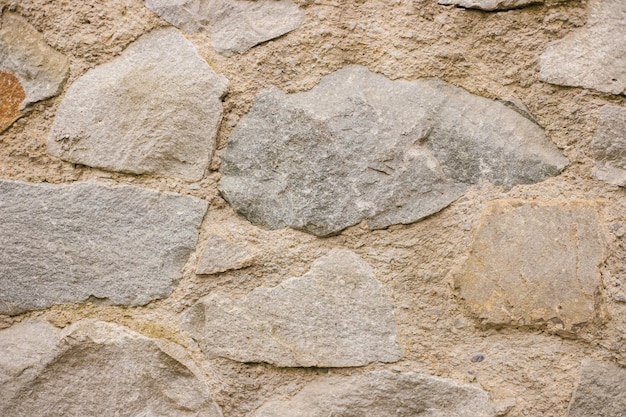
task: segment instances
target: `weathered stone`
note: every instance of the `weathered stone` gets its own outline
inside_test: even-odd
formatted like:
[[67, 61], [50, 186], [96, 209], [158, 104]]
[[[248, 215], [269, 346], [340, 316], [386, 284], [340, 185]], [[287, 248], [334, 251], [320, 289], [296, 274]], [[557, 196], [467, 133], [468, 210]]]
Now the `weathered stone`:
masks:
[[274, 288], [259, 287], [240, 300], [224, 294], [213, 293], [202, 299], [185, 314], [182, 325], [199, 343], [203, 351], [211, 357], [224, 357], [243, 362], [265, 362], [280, 366], [300, 366], [337, 367], [360, 366], [376, 361], [393, 362], [400, 359], [401, 351], [396, 339], [393, 306], [382, 285], [376, 279], [372, 270], [360, 257], [348, 250], [332, 250], [329, 254], [314, 262], [309, 272], [301, 277], [288, 279]]
[[201, 179], [213, 153], [217, 129], [222, 113], [221, 97], [226, 90], [227, 82], [224, 77], [216, 74], [198, 54], [194, 46], [174, 28], [152, 31], [132, 44], [117, 58], [88, 72], [71, 85], [57, 113], [47, 144], [49, 153], [67, 161], [105, 169], [139, 174], [150, 173], [176, 177], [192, 181]]
[[59, 303], [84, 301], [91, 296], [105, 299], [114, 304], [141, 305], [170, 294], [190, 253], [195, 249], [198, 228], [208, 205], [206, 201], [192, 197], [125, 186], [111, 188], [91, 183], [81, 183], [70, 185], [33, 184], [1, 180], [0, 186], [0, 314], [17, 314], [27, 310], [44, 308]]
[[19, 81], [13, 74], [1, 71], [0, 72], [0, 133], [21, 116], [20, 106], [26, 96], [24, 90]]
[[213, 274], [235, 269], [240, 269], [251, 265], [254, 260], [252, 253], [247, 249], [238, 245], [234, 244], [227, 240], [216, 235], [210, 235], [204, 250], [198, 262], [196, 269], [196, 274]]
[[411, 81], [393, 81], [358, 66], [349, 66], [323, 78], [319, 85], [308, 92], [286, 95], [275, 89], [266, 90], [259, 95], [251, 111], [237, 125], [222, 156], [223, 176], [219, 186], [225, 198], [241, 213], [254, 223], [273, 228], [292, 227], [320, 235], [329, 235], [367, 219], [370, 227], [380, 228], [399, 223], [411, 223], [441, 210], [465, 192], [470, 185], [486, 180], [509, 187], [515, 184], [536, 182], [557, 174], [566, 166], [567, 160], [546, 137], [542, 128], [505, 104], [475, 96], [437, 79]]
[[50, 47], [45, 41], [43, 36], [25, 20], [21, 16], [11, 13], [5, 13], [0, 22], [0, 71], [14, 75], [19, 81], [25, 93], [25, 97], [21, 100], [19, 110], [21, 111], [31, 104], [58, 94], [69, 73], [69, 61], [67, 57]]
[[544, 0], [439, 0], [438, 3], [444, 5], [454, 5], [465, 8], [478, 9], [488, 11], [510, 10], [536, 4], [542, 4]]
[[402, 417], [435, 417], [446, 416], [469, 417], [490, 417], [496, 414], [487, 393], [476, 386], [458, 383], [453, 380], [418, 374], [412, 372], [396, 373], [385, 370], [347, 377], [339, 376], [321, 378], [309, 384], [293, 397], [287, 400], [271, 402], [261, 407], [253, 416], [258, 417], [318, 417], [326, 416], [349, 417], [358, 416], [381, 417], [393, 416]]
[[44, 322], [25, 322], [0, 333], [0, 415], [17, 417], [46, 416], [80, 417], [85, 416], [149, 416], [153, 415], [219, 417], [222, 413], [212, 400], [207, 384], [179, 346], [146, 337], [118, 325], [94, 321], [82, 321], [61, 331]]
[[291, 0], [239, 0], [235, 1], [225, 0], [146, 0], [146, 6], [171, 23], [185, 31], [192, 33], [203, 30], [210, 32], [212, 45], [218, 52], [228, 55], [235, 53], [243, 53], [258, 44], [280, 36], [299, 27], [304, 18], [304, 11], [300, 10]]
[[626, 369], [611, 363], [601, 362], [589, 359], [583, 359], [581, 366], [579, 382], [569, 405], [569, 417], [588, 417], [592, 416], [607, 417], [623, 417], [626, 409]]
[[591, 147], [596, 163], [596, 167], [594, 171], [594, 176], [599, 179], [607, 182], [611, 184], [626, 187], [626, 108], [606, 105], [602, 108], [598, 127], [592, 142]]
[[576, 29], [565, 37], [550, 44], [542, 55], [540, 61], [540, 79], [553, 84], [591, 88], [603, 92], [618, 94], [626, 94], [626, 2], [622, 0], [593, 0], [591, 7], [591, 12], [585, 28]]
[[574, 332], [581, 326], [596, 319], [596, 294], [600, 285], [600, 266], [604, 258], [604, 242], [600, 230], [597, 205], [589, 202], [557, 203], [538, 203], [515, 200], [505, 200], [492, 203], [487, 208], [466, 262], [454, 276], [461, 298], [465, 300], [471, 311], [486, 323], [520, 325], [544, 325], [550, 322], [558, 330]]

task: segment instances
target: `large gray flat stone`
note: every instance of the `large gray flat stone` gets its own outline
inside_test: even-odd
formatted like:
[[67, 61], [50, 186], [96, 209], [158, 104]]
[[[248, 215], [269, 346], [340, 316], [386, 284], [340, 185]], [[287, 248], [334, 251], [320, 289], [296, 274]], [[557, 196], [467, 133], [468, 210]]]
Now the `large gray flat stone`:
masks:
[[491, 203], [486, 210], [465, 263], [454, 275], [455, 283], [459, 290], [459, 294], [474, 314], [486, 323], [497, 324], [540, 326], [550, 324], [558, 330], [574, 332], [582, 325], [592, 322], [597, 318], [597, 303], [596, 294], [601, 284], [600, 267], [604, 259], [604, 241], [601, 231], [597, 204], [583, 201], [568, 203], [538, 203], [515, 200], [504, 200]]
[[221, 98], [227, 87], [227, 80], [214, 72], [185, 37], [175, 29], [169, 28], [148, 33], [132, 44], [117, 58], [111, 62], [92, 69], [71, 85], [59, 108], [47, 142], [48, 153], [67, 161], [109, 170], [140, 174], [151, 173], [194, 181], [202, 178], [214, 151], [216, 133], [222, 114]]
[[293, 227], [319, 235], [329, 235], [367, 219], [370, 227], [380, 228], [399, 223], [411, 223], [437, 212], [459, 197], [473, 184], [486, 180], [509, 187], [515, 184], [533, 183], [558, 174], [568, 162], [546, 137], [542, 128], [518, 112], [501, 103], [473, 95], [437, 79], [410, 81], [393, 81], [359, 66], [349, 66], [323, 78], [319, 85], [307, 92], [287, 95], [275, 89], [264, 90], [258, 97], [252, 109], [237, 125], [222, 155], [222, 178], [219, 186], [225, 198], [242, 214], [254, 223], [273, 228]]
[[490, 11], [508, 10], [536, 4], [542, 4], [545, 0], [439, 0], [438, 3], [444, 5], [455, 5], [460, 7]]
[[28, 310], [44, 308], [54, 304], [83, 301], [92, 296], [105, 299], [114, 304], [139, 305], [168, 296], [180, 278], [182, 268], [196, 245], [198, 228], [208, 205], [206, 201], [192, 197], [125, 186], [111, 188], [90, 183], [67, 185], [35, 184], [0, 180], [0, 309], [0, 314], [17, 314]]
[[222, 415], [218, 407], [213, 401], [207, 385], [194, 365], [177, 345], [143, 336], [124, 327], [108, 323], [88, 320], [79, 322], [63, 330], [58, 330], [46, 322], [30, 321], [16, 325], [0, 333], [0, 415], [16, 417], [46, 417], [127, 416], [217, 417]]
[[626, 108], [622, 107], [606, 105], [602, 108], [597, 130], [591, 144], [593, 156], [596, 161], [596, 166], [593, 174], [597, 178], [611, 184], [626, 187]]
[[573, 395], [569, 407], [569, 417], [623, 417], [626, 410], [626, 369], [615, 364], [588, 359], [584, 359], [581, 365], [579, 382]]
[[321, 378], [306, 385], [303, 389], [290, 399], [274, 401], [262, 406], [253, 416], [258, 417], [324, 417], [328, 416], [345, 417], [365, 416], [372, 417], [386, 417], [390, 416], [405, 417], [442, 417], [446, 416], [463, 417], [490, 417], [496, 414], [487, 393], [476, 386], [458, 383], [453, 380], [418, 374], [412, 372], [398, 373], [387, 371], [378, 371], [349, 377], [341, 376]]
[[146, 0], [146, 6], [169, 22], [187, 32], [208, 31], [211, 35], [211, 43], [217, 51], [226, 55], [245, 52], [257, 44], [273, 39], [298, 28], [304, 19], [305, 13], [294, 3], [290, 0], [186, 0]]
[[393, 362], [399, 360], [402, 354], [397, 341], [392, 302], [380, 282], [376, 280], [372, 270], [360, 257], [348, 250], [332, 250], [329, 254], [315, 261], [308, 273], [301, 277], [288, 279], [274, 288], [259, 287], [240, 300], [224, 294], [213, 293], [202, 299], [185, 314], [182, 325], [199, 343], [203, 351], [210, 357], [224, 357], [243, 362], [265, 362], [284, 367], [297, 366], [337, 367], [360, 366], [375, 362]]
[[590, 88], [603, 92], [617, 94], [626, 94], [626, 2], [622, 0], [595, 0], [590, 3], [591, 11], [585, 27], [574, 30], [563, 38], [550, 43], [540, 59], [540, 79], [553, 84]]

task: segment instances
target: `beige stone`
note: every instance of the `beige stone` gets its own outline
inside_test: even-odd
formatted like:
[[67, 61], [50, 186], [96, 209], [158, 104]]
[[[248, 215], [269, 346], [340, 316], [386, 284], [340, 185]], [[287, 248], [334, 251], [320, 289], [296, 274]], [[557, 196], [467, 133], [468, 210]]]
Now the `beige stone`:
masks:
[[213, 274], [235, 269], [240, 269], [252, 265], [254, 258], [253, 254], [246, 248], [231, 242], [217, 235], [210, 235], [196, 267], [196, 274]]

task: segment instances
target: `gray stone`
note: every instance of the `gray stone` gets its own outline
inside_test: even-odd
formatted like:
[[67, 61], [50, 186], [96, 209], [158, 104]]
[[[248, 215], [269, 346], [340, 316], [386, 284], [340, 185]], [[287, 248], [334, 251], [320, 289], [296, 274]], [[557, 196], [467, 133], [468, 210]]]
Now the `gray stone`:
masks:
[[317, 235], [329, 235], [367, 219], [370, 227], [379, 229], [393, 224], [414, 222], [444, 208], [460, 196], [473, 184], [486, 180], [509, 187], [515, 184], [533, 183], [558, 174], [568, 162], [536, 123], [502, 103], [475, 96], [437, 79], [426, 79], [415, 81], [393, 81], [359, 66], [349, 66], [323, 78], [319, 85], [308, 92], [286, 95], [275, 89], [264, 90], [258, 97], [252, 109], [237, 125], [222, 155], [222, 177], [219, 187], [224, 197], [251, 222], [275, 229], [289, 227], [306, 230]]
[[454, 5], [465, 8], [478, 9], [488, 11], [510, 10], [536, 4], [540, 4], [544, 3], [544, 0], [439, 0], [438, 3], [444, 5]]
[[193, 363], [186, 357], [181, 347], [167, 342], [149, 338], [117, 325], [92, 320], [79, 322], [61, 331], [44, 322], [28, 322], [16, 325], [0, 333], [0, 415], [16, 417], [40, 416], [44, 417], [133, 416], [219, 417], [222, 413], [212, 399], [207, 385]]
[[591, 12], [587, 22], [586, 27], [574, 30], [565, 37], [550, 44], [540, 58], [540, 79], [553, 84], [590, 88], [603, 92], [617, 94], [626, 94], [626, 2], [622, 0], [593, 0], [591, 4]]
[[626, 369], [611, 363], [595, 361], [589, 358], [582, 361], [579, 381], [569, 406], [569, 417], [623, 417], [626, 409]]
[[19, 106], [21, 111], [31, 104], [58, 94], [69, 73], [69, 61], [67, 57], [50, 47], [46, 42], [42, 34], [38, 32], [24, 19], [19, 15], [7, 12], [2, 17], [0, 24], [0, 71], [12, 74], [18, 79], [25, 92], [25, 97]]
[[201, 255], [196, 268], [196, 274], [213, 274], [235, 269], [240, 269], [252, 265], [254, 258], [252, 254], [248, 249], [244, 248], [216, 235], [210, 235], [204, 250]]
[[168, 28], [148, 33], [131, 45], [115, 60], [91, 70], [72, 84], [62, 102], [47, 141], [48, 153], [67, 161], [110, 170], [139, 174], [158, 174], [194, 181], [202, 178], [213, 153], [217, 129], [222, 115], [221, 98], [228, 86], [224, 76], [217, 75], [199, 55], [193, 45], [175, 29]]
[[486, 323], [535, 326], [552, 326], [555, 330], [575, 333], [579, 327], [597, 319], [597, 292], [601, 284], [600, 267], [604, 259], [604, 241], [601, 231], [597, 204], [585, 201], [566, 203], [539, 203], [516, 200], [504, 200], [491, 203], [486, 210], [465, 263], [454, 275], [455, 284], [459, 290], [459, 294], [472, 312]]
[[201, 31], [208, 31], [211, 35], [211, 41], [214, 48], [221, 53], [227, 55], [244, 52], [256, 45], [280, 36], [299, 27], [305, 16], [305, 12], [290, 0], [239, 0], [235, 1], [225, 0], [146, 0], [146, 6], [174, 25], [189, 33]]
[[359, 257], [351, 251], [335, 249], [313, 263], [310, 271], [301, 277], [288, 279], [274, 288], [259, 287], [241, 299], [218, 293], [212, 293], [190, 308], [183, 318], [183, 326], [199, 343], [203, 351], [210, 357], [224, 357], [243, 362], [265, 362], [284, 367], [296, 366], [339, 367], [360, 366], [375, 362], [393, 362], [399, 360], [402, 354], [396, 339], [393, 306], [382, 285], [377, 281], [371, 268]]
[[195, 247], [199, 225], [208, 206], [208, 202], [193, 197], [153, 191], [129, 186], [107, 187], [89, 183], [67, 185], [37, 184], [0, 180], [0, 309], [0, 314], [17, 314], [28, 310], [45, 308], [54, 304], [85, 301], [91, 296], [116, 304], [142, 305], [156, 299], [168, 296], [180, 278], [182, 268]]
[[626, 108], [622, 107], [606, 105], [602, 108], [598, 127], [591, 144], [593, 156], [596, 161], [596, 167], [593, 174], [597, 178], [611, 184], [626, 187]]
[[328, 416], [345, 417], [367, 416], [372, 417], [386, 417], [390, 416], [405, 417], [441, 417], [445, 416], [464, 417], [491, 417], [496, 415], [487, 393], [476, 386], [458, 383], [452, 380], [409, 372], [397, 373], [386, 371], [378, 371], [365, 374], [350, 376], [336, 376], [321, 378], [308, 384], [291, 399], [271, 402], [261, 407], [253, 416], [258, 417], [324, 417]]

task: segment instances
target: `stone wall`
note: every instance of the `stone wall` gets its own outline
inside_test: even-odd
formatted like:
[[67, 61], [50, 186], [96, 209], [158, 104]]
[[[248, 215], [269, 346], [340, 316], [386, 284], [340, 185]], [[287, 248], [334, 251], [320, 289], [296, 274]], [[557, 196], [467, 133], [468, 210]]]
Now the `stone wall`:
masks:
[[520, 416], [619, 417], [626, 412], [626, 4], [623, 0], [292, 0], [94, 0], [90, 1], [0, 0], [0, 416]]

